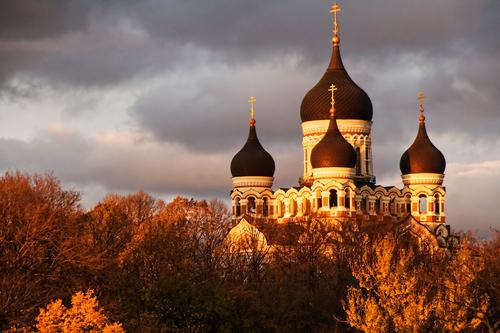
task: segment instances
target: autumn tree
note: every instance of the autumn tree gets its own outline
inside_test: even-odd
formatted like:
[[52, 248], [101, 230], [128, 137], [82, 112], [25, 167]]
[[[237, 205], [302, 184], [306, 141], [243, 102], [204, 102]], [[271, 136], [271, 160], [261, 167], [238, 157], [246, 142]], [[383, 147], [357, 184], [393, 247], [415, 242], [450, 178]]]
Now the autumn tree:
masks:
[[348, 288], [346, 311], [347, 320], [350, 325], [365, 332], [384, 332], [391, 331], [398, 332], [421, 331], [429, 319], [432, 310], [427, 301], [430, 286], [421, 283], [419, 278], [424, 272], [423, 265], [412, 262], [414, 255], [411, 249], [405, 250], [397, 248], [397, 241], [390, 237], [384, 237], [372, 243], [368, 239], [359, 245], [364, 250], [361, 256], [352, 258], [351, 265], [352, 273], [356, 281], [356, 285]]
[[220, 264], [218, 247], [223, 241], [229, 227], [228, 210], [220, 201], [207, 202], [176, 198], [171, 203], [159, 206], [148, 223], [142, 223], [135, 231], [129, 242], [118, 255], [119, 271], [121, 275], [116, 286], [121, 299], [127, 301], [126, 316], [131, 328], [135, 331], [139, 326], [142, 330], [159, 331], [193, 330], [204, 331], [224, 324], [222, 317], [227, 317], [228, 307], [228, 299], [220, 286], [217, 272]]
[[359, 244], [362, 250], [361, 255], [352, 258], [349, 264], [356, 283], [349, 287], [345, 305], [347, 322], [352, 326], [364, 332], [384, 331], [405, 332], [425, 332], [433, 330], [444, 331], [471, 331], [484, 329], [485, 314], [488, 308], [488, 296], [480, 291], [477, 281], [477, 273], [483, 268], [483, 259], [473, 254], [472, 244], [463, 236], [461, 247], [455, 250], [420, 248], [413, 246], [407, 246], [389, 234], [385, 235], [366, 235], [363, 242]]
[[16, 332], [31, 333], [124, 333], [121, 323], [111, 323], [108, 319], [94, 294], [93, 290], [88, 290], [86, 293], [78, 292], [73, 295], [71, 299], [71, 307], [67, 308], [60, 299], [53, 301], [44, 308], [40, 309], [40, 313], [36, 318], [35, 330], [28, 328], [20, 328], [12, 327], [8, 332], [12, 333]]
[[500, 283], [499, 279], [500, 275], [500, 231], [496, 230], [492, 230], [492, 240], [479, 242], [477, 246], [477, 251], [483, 262], [483, 268], [478, 273], [478, 281], [480, 293], [488, 296], [489, 306], [482, 321], [484, 326], [489, 332], [498, 332], [500, 329], [500, 319], [499, 315], [500, 307]]
[[8, 172], [0, 178], [0, 331], [14, 323], [24, 323], [30, 320], [39, 307], [55, 297], [70, 296], [74, 288], [84, 284], [82, 280], [91, 260], [89, 253], [79, 240], [79, 219], [82, 213], [79, 203], [80, 197], [77, 192], [63, 190], [57, 180], [51, 175], [30, 175], [18, 172]]

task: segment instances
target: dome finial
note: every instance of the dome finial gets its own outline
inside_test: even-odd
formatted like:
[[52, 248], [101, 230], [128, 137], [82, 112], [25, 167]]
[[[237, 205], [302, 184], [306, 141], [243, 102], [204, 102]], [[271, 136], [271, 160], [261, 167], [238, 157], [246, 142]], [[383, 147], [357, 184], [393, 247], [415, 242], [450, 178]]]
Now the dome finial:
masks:
[[254, 126], [256, 121], [255, 122], [254, 115], [254, 107], [256, 100], [257, 99], [253, 96], [251, 96], [248, 101], [250, 104], [250, 125], [253, 126]]
[[419, 109], [420, 113], [419, 122], [424, 123], [425, 121], [424, 111], [425, 111], [424, 105], [426, 97], [424, 93], [421, 91], [418, 95], [419, 105]]
[[328, 91], [331, 92], [331, 105], [330, 114], [332, 118], [335, 114], [335, 98], [334, 94], [337, 89], [335, 85], [333, 84], [332, 83]]
[[333, 31], [334, 35], [332, 39], [332, 42], [335, 44], [333, 45], [338, 45], [340, 41], [338, 34], [339, 30], [337, 20], [337, 13], [341, 11], [340, 5], [337, 3], [335, 3], [331, 6], [330, 13], [333, 13], [334, 27]]

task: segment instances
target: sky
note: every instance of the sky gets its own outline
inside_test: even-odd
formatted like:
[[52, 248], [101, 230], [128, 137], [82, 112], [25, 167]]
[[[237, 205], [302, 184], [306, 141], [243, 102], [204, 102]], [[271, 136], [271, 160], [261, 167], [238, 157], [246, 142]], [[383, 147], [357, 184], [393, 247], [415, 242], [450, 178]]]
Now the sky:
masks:
[[[230, 160], [246, 141], [249, 113], [248, 96], [256, 95], [255, 109], [259, 139], [276, 161], [275, 186], [295, 186], [303, 171], [299, 109], [302, 98], [324, 73], [330, 56], [332, 20], [327, 0], [209, 0], [1, 0], [0, 5], [0, 171], [19, 170], [36, 173], [52, 172], [66, 188], [81, 191], [84, 207], [90, 207], [111, 192], [126, 194], [143, 190], [167, 201], [177, 195], [227, 200], [231, 189]], [[352, 0], [342, 2], [339, 17], [342, 58], [349, 74], [370, 96], [374, 110], [372, 141], [375, 174], [379, 184], [401, 186], [399, 157], [413, 141], [418, 127], [417, 93], [421, 90], [426, 94], [427, 127], [430, 138], [446, 157], [447, 219], [455, 230], [472, 230], [485, 235], [491, 227], [500, 229], [500, 57], [500, 1], [432, 0]]]

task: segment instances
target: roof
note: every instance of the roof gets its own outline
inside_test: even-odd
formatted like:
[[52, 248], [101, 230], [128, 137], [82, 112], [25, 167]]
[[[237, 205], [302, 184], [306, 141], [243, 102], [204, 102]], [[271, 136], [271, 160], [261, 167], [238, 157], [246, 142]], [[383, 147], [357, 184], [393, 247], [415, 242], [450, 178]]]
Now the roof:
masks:
[[249, 130], [249, 134], [246, 142], [242, 149], [233, 157], [230, 168], [233, 177], [252, 176], [266, 176], [271, 177], [274, 175], [275, 167], [274, 161], [271, 155], [263, 148], [258, 139], [255, 126], [251, 125]]
[[338, 88], [335, 98], [335, 103], [338, 119], [357, 119], [371, 121], [373, 116], [373, 109], [371, 101], [369, 97], [364, 90], [359, 87], [351, 78], [345, 69], [341, 58], [339, 44], [333, 46], [332, 54], [328, 68], [319, 81], [305, 96], [302, 102], [300, 111], [302, 122], [317, 120], [324, 120], [329, 119], [331, 96], [328, 89], [332, 83]]
[[356, 152], [349, 142], [347, 142], [339, 130], [337, 125], [336, 116], [334, 115], [331, 117], [328, 129], [326, 133], [323, 137], [314, 147], [311, 153], [311, 162], [312, 168], [337, 167], [353, 168], [356, 164]]
[[434, 173], [443, 174], [446, 167], [446, 161], [442, 153], [434, 145], [429, 138], [426, 131], [425, 122], [422, 120], [419, 125], [419, 129], [416, 137], [413, 143], [403, 154], [400, 160], [400, 169], [402, 174], [425, 173]]

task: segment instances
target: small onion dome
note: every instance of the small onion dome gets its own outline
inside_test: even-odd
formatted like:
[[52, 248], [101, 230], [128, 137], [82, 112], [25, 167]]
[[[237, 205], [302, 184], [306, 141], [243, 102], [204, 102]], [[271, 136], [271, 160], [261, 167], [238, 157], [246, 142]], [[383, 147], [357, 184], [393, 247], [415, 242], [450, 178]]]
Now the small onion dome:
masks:
[[423, 114], [423, 107], [421, 103], [421, 113], [418, 133], [413, 143], [403, 154], [400, 161], [400, 169], [403, 175], [407, 174], [424, 173], [444, 174], [446, 165], [446, 161], [442, 153], [434, 145], [430, 140], [426, 131], [425, 121], [425, 117]]
[[311, 153], [311, 164], [313, 169], [320, 168], [340, 167], [341, 168], [354, 168], [356, 164], [356, 152], [349, 142], [348, 143], [338, 129], [335, 112], [332, 112], [328, 129], [323, 138], [316, 144]]
[[244, 146], [232, 159], [230, 169], [233, 177], [259, 176], [272, 177], [275, 170], [275, 164], [271, 155], [263, 148], [258, 139], [255, 126], [255, 121], [252, 117], [250, 124], [250, 128], [248, 138]]
[[346, 71], [342, 62], [339, 46], [339, 39], [337, 35], [333, 40], [333, 49], [331, 59], [328, 68], [320, 80], [305, 96], [302, 102], [300, 112], [302, 122], [317, 120], [325, 120], [329, 119], [330, 103], [330, 97], [328, 93], [328, 88], [332, 83], [340, 90], [336, 97], [336, 105], [337, 119], [355, 119], [371, 121], [373, 114], [372, 104], [369, 97], [350, 77]]

